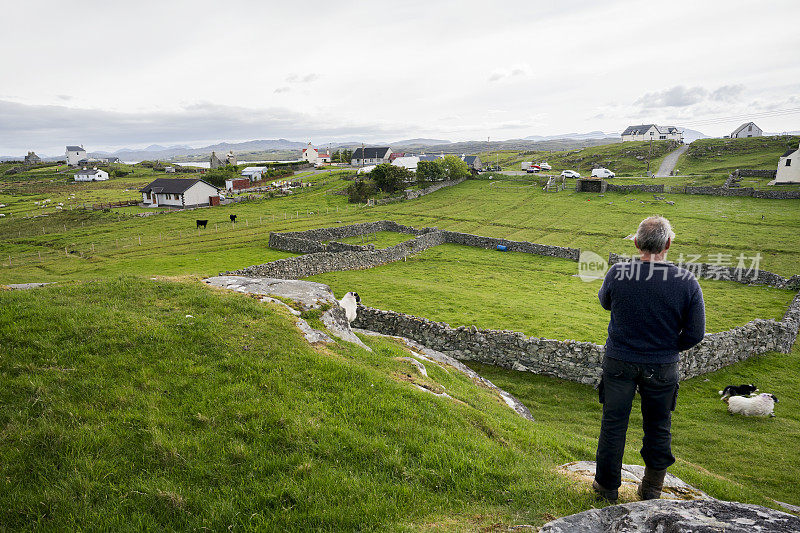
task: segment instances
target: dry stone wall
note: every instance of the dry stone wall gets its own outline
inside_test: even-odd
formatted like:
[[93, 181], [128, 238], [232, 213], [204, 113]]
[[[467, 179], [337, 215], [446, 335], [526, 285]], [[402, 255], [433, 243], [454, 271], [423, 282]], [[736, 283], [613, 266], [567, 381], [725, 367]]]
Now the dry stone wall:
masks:
[[[769, 271], [758, 269], [746, 269], [706, 263], [690, 263], [676, 265], [688, 270], [698, 278], [732, 281], [750, 285], [765, 285], [781, 289], [800, 290], [800, 275], [795, 275], [789, 278], [785, 278]], [[608, 264], [611, 265], [632, 260], [629, 256], [618, 255], [612, 252], [609, 256]]]
[[[600, 378], [604, 347], [590, 342], [562, 341], [526, 336], [519, 332], [479, 329], [474, 326], [453, 327], [443, 322], [437, 322], [401, 313], [359, 306], [354, 326], [388, 335], [403, 336], [463, 361], [474, 361], [520, 371], [527, 371], [596, 386]], [[706, 335], [701, 343], [681, 354], [680, 371], [682, 380], [714, 371], [739, 361], [771, 351], [789, 353], [797, 335], [800, 321], [800, 294], [794, 299], [783, 321], [756, 319], [742, 326], [728, 331]]]
[[606, 190], [610, 192], [639, 192], [664, 193], [664, 184], [621, 184], [623, 185], [618, 184], [608, 183]]

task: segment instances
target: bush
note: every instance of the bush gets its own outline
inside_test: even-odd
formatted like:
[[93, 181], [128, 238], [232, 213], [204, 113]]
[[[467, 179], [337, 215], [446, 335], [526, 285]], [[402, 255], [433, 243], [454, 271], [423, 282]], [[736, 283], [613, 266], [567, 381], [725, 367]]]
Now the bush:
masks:
[[362, 203], [377, 193], [378, 188], [373, 180], [358, 179], [346, 188], [349, 203]]
[[375, 167], [369, 174], [379, 189], [387, 193], [392, 193], [404, 189], [406, 182], [412, 180], [413, 176], [411, 172], [403, 167], [392, 165], [388, 163], [383, 163]]
[[439, 160], [434, 161], [420, 161], [417, 166], [416, 177], [418, 183], [438, 181], [444, 179], [444, 170], [441, 164], [439, 164]]
[[119, 169], [115, 169], [117, 170], [113, 170], [113, 175], [116, 177], [123, 177], [130, 174], [132, 172]]
[[446, 179], [452, 180], [469, 177], [470, 173], [467, 164], [458, 157], [453, 155], [446, 155], [445, 157], [436, 162], [441, 164], [445, 173]]

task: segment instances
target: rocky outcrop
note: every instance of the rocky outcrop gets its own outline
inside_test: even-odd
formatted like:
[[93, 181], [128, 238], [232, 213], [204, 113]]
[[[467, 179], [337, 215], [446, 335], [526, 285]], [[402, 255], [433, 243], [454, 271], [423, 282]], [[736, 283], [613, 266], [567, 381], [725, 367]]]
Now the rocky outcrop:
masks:
[[716, 500], [678, 501], [660, 499], [608, 506], [557, 519], [546, 524], [540, 529], [539, 533], [607, 533], [611, 532], [644, 533], [753, 533], [795, 533], [800, 531], [800, 518], [761, 506]]

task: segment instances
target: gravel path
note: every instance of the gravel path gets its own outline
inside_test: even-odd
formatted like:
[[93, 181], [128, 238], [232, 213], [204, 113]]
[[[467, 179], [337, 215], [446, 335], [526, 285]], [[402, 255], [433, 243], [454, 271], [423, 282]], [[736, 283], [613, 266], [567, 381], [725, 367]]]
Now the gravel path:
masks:
[[689, 148], [688, 144], [684, 144], [674, 151], [668, 154], [663, 160], [655, 176], [658, 177], [668, 177], [674, 169], [679, 157]]

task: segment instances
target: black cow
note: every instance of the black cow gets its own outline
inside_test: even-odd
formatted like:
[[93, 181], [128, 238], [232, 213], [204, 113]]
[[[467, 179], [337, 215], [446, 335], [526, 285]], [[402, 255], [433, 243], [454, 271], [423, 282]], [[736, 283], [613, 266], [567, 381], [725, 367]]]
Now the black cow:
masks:
[[233, 214], [231, 214], [230, 217], [230, 221], [234, 223], [236, 222], [236, 219], [237, 215]]
[[198, 229], [201, 227], [206, 228], [208, 221], [209, 220], [196, 220], [196, 225]]

